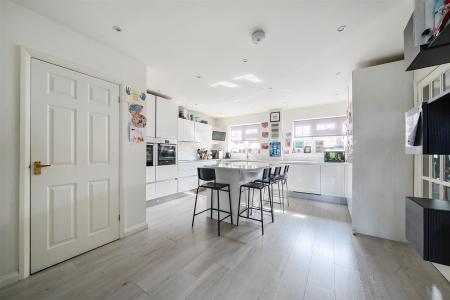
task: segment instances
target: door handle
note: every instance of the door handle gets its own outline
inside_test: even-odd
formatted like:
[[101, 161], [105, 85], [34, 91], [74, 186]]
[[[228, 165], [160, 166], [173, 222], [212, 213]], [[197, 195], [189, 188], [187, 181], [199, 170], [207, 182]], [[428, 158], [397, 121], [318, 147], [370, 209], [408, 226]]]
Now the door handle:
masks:
[[50, 167], [53, 165], [49, 164], [43, 165], [42, 166], [41, 161], [36, 161], [33, 163], [34, 175], [41, 175], [41, 169], [46, 167]]

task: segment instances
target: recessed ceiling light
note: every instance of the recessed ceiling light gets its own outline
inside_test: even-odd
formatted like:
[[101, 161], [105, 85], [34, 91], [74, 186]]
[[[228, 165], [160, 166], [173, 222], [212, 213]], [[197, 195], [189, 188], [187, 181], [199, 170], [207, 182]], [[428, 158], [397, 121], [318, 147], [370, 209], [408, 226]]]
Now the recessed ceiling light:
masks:
[[251, 82], [256, 83], [262, 82], [262, 80], [253, 74], [250, 73], [248, 74], [243, 75], [233, 78], [235, 80], [247, 80]]
[[203, 77], [201, 75], [197, 75], [195, 76], [197, 79], [201, 79]]
[[341, 72], [337, 72], [336, 75], [337, 76], [341, 75]]
[[271, 90], [274, 88], [270, 87], [267, 89]]
[[122, 28], [118, 26], [116, 26], [116, 25], [112, 27], [116, 32], [122, 32]]
[[214, 83], [209, 86], [214, 87], [221, 86], [225, 87], [234, 88], [238, 87], [238, 85], [232, 82], [224, 81], [220, 81], [215, 83]]
[[248, 59], [247, 58], [243, 58], [242, 61], [242, 62], [247, 63], [248, 61]]
[[338, 33], [339, 32], [343, 32], [346, 28], [346, 25], [342, 25], [338, 27], [337, 28]]

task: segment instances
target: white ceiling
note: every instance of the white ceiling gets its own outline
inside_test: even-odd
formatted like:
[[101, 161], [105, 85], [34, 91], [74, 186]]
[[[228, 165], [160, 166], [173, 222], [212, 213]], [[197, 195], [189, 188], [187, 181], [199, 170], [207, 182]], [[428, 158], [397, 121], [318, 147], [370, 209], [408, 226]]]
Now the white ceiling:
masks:
[[[342, 101], [346, 101], [352, 69], [386, 58], [402, 55], [403, 50], [403, 29], [412, 12], [413, 0], [306, 0], [302, 1], [284, 0], [216, 0], [212, 1], [190, 0], [179, 1], [155, 0], [15, 0], [15, 2], [137, 58], [149, 66], [149, 88], [171, 96], [180, 104], [215, 117], [225, 117], [260, 112], [275, 108], [285, 108], [307, 106]], [[252, 30], [262, 28], [266, 33], [266, 38], [262, 44], [254, 45], [251, 39]], [[263, 80], [259, 83], [242, 80], [237, 81], [232, 78], [250, 73]], [[209, 85], [221, 81], [229, 81], [240, 85], [235, 88]], [[119, 34], [112, 29], [113, 24], [122, 27], [123, 31]], [[339, 25], [347, 25], [346, 31], [340, 33], [336, 30]], [[247, 57], [247, 64], [241, 61]]]

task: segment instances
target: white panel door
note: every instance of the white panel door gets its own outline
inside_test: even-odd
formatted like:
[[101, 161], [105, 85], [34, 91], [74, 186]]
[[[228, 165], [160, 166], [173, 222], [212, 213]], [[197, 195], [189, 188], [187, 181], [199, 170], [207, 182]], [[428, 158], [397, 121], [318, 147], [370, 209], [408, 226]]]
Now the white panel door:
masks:
[[[119, 159], [119, 86], [114, 84], [38, 60], [33, 59], [31, 65], [31, 226], [31, 273], [35, 272], [119, 238], [119, 223], [118, 219], [119, 209], [118, 189]], [[34, 165], [35, 161], [41, 161], [43, 165], [52, 165], [41, 169], [41, 175], [35, 174]]]

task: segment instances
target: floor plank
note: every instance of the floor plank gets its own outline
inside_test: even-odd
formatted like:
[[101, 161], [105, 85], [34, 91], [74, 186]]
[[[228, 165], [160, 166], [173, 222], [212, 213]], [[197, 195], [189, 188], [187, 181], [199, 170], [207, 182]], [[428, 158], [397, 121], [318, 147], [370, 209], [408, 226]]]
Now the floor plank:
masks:
[[[350, 218], [346, 206], [294, 198], [290, 199], [290, 206], [284, 215], [278, 208], [273, 224], [269, 215], [265, 216], [265, 235], [261, 236], [260, 223], [241, 219], [239, 228], [225, 223], [221, 226], [222, 236], [217, 237], [217, 224], [205, 214], [196, 217], [194, 228], [190, 228], [194, 198], [191, 193], [185, 196], [147, 208], [148, 230], [109, 244], [40, 272], [25, 280], [0, 290], [0, 299], [216, 299], [450, 299], [450, 285], [432, 265], [421, 260], [409, 245], [360, 235], [353, 236]], [[199, 197], [199, 209], [206, 207], [204, 194]]]

